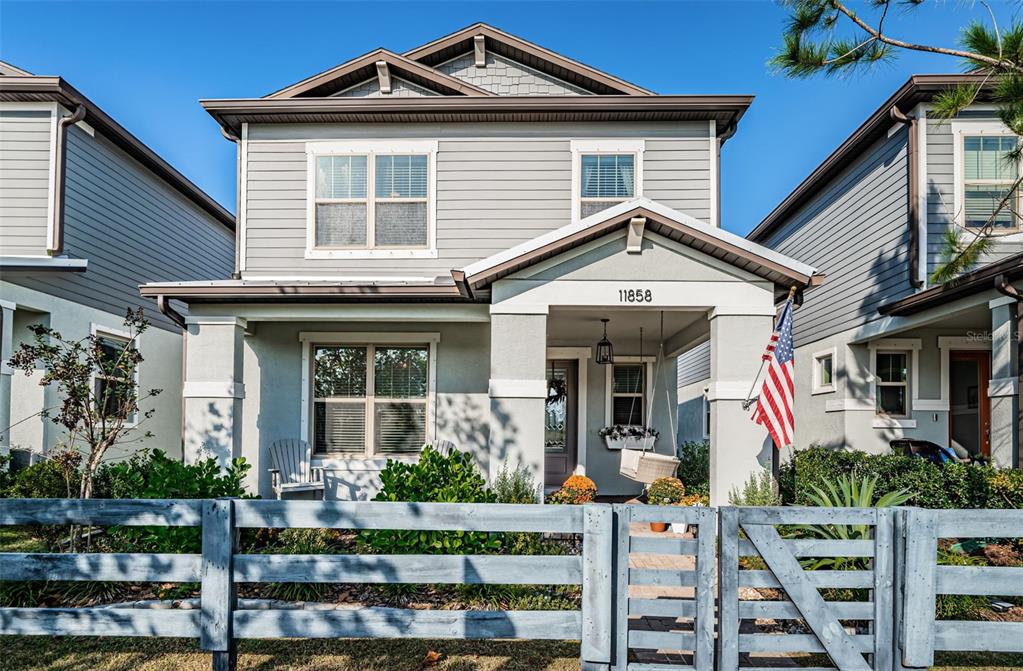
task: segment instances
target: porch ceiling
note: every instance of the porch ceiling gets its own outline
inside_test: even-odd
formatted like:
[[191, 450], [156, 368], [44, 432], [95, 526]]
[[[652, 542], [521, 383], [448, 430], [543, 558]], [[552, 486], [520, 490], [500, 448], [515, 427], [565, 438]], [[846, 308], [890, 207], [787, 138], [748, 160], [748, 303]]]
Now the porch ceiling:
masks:
[[[591, 309], [551, 308], [548, 319], [548, 346], [569, 346], [594, 345], [602, 335], [601, 317], [610, 319], [607, 329], [608, 337], [615, 347], [616, 353], [624, 355], [639, 355], [639, 328], [644, 328], [644, 354], [651, 355], [656, 353], [660, 339], [661, 310], [647, 308], [595, 310]], [[666, 311], [662, 312], [664, 317], [664, 340], [667, 346], [675, 335], [701, 320], [706, 322], [706, 314], [702, 312]]]

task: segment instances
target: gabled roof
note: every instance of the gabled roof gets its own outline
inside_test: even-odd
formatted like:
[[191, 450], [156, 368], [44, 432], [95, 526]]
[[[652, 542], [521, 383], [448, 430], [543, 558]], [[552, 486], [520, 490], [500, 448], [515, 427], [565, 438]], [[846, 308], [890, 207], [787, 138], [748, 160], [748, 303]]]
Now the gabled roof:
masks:
[[0, 76], [33, 76], [30, 72], [24, 70], [4, 61], [0, 61]]
[[221, 205], [108, 115], [98, 106], [61, 78], [53, 76], [39, 76], [5, 75], [0, 77], [0, 101], [34, 102], [43, 101], [53, 101], [73, 111], [79, 104], [86, 108], [85, 122], [180, 193], [212, 216], [228, 230], [235, 231], [235, 217]]
[[599, 94], [612, 95], [654, 95], [650, 91], [535, 44], [483, 23], [475, 23], [461, 30], [406, 52], [404, 56], [432, 67], [473, 50], [473, 41], [476, 36], [484, 36], [487, 50], [500, 54], [540, 71]]
[[456, 284], [465, 296], [487, 287], [497, 280], [627, 226], [633, 217], [645, 217], [647, 230], [683, 244], [695, 250], [722, 260], [746, 271], [785, 287], [792, 285], [809, 286], [819, 284], [824, 278], [814, 268], [734, 234], [710, 225], [646, 198], [637, 198], [614, 206], [452, 272]]
[[[895, 122], [891, 117], [891, 110], [895, 108], [907, 115], [918, 103], [930, 101], [938, 93], [956, 85], [969, 83], [981, 84], [989, 80], [985, 75], [953, 74], [949, 75], [913, 75], [830, 155], [812, 172], [757, 226], [747, 236], [750, 240], [762, 241], [781, 225], [803, 205], [829, 184], [831, 180], [858, 158], [869, 146], [885, 135]], [[982, 92], [980, 100], [986, 99]]]
[[380, 48], [267, 95], [265, 99], [282, 99], [302, 97], [326, 97], [377, 76], [375, 63], [382, 61], [387, 63], [395, 75], [419, 85], [446, 95], [479, 96], [490, 96], [494, 94], [472, 84], [440, 72], [432, 68], [385, 49]]

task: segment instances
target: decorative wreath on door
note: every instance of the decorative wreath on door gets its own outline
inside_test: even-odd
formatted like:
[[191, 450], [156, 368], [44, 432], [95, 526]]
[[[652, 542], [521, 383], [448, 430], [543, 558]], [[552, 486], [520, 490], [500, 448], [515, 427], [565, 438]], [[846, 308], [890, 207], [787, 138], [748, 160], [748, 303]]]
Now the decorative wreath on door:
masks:
[[567, 397], [567, 390], [566, 381], [562, 379], [552, 378], [547, 381], [547, 392], [546, 403], [548, 406], [557, 404]]

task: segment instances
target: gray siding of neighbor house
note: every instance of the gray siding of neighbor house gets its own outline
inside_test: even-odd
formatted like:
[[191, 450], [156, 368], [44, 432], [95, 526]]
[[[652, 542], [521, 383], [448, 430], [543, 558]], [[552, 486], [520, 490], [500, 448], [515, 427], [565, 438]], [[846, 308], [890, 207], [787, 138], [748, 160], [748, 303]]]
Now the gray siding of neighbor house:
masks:
[[468, 53], [436, 66], [437, 70], [499, 95], [593, 95], [590, 91], [579, 87], [500, 55], [490, 52], [486, 53], [486, 67], [481, 68], [475, 67], [475, 57], [473, 53]]
[[[707, 222], [710, 214], [710, 148], [708, 124], [691, 122], [638, 124], [534, 124], [300, 125], [253, 126], [249, 128], [245, 226], [247, 276], [345, 273], [438, 276], [570, 223], [572, 158], [569, 138], [616, 137], [645, 138], [644, 195]], [[307, 216], [307, 159], [304, 140], [339, 140], [390, 137], [439, 138], [437, 161], [437, 259], [305, 259]]]
[[[928, 211], [927, 222], [927, 256], [928, 276], [932, 273], [940, 262], [944, 235], [948, 228], [954, 225], [955, 204], [954, 135], [951, 122], [928, 119], [927, 132]], [[1013, 254], [1023, 251], [1023, 232], [1003, 237], [995, 237], [993, 249], [981, 263], [992, 262]], [[992, 120], [998, 119], [992, 112], [968, 111], [962, 114], [961, 118]]]
[[234, 268], [234, 236], [209, 215], [99, 135], [94, 137], [74, 126], [68, 132], [66, 185], [65, 252], [71, 257], [89, 259], [86, 273], [41, 273], [8, 278], [18, 284], [116, 314], [123, 314], [127, 307], [143, 307], [154, 325], [175, 331], [177, 327], [156, 310], [152, 302], [139, 296], [138, 285], [149, 282], [228, 279]]
[[440, 94], [399, 78], [392, 78], [391, 87], [391, 93], [385, 95], [381, 92], [378, 78], [372, 78], [354, 87], [336, 93], [331, 97], [380, 97], [386, 95], [392, 97], [406, 97], [435, 96]]
[[678, 388], [705, 380], [710, 379], [710, 342], [709, 340], [694, 347], [688, 351], [678, 356]]
[[797, 347], [880, 318], [876, 311], [879, 305], [912, 293], [908, 272], [909, 257], [907, 150], [907, 131], [903, 128], [876, 143], [763, 242], [767, 246], [817, 268], [828, 276], [824, 284], [806, 292], [805, 303], [794, 315], [794, 339]]
[[49, 170], [51, 157], [52, 115], [49, 111], [3, 110], [0, 114], [0, 255], [46, 255], [47, 242], [49, 193]]

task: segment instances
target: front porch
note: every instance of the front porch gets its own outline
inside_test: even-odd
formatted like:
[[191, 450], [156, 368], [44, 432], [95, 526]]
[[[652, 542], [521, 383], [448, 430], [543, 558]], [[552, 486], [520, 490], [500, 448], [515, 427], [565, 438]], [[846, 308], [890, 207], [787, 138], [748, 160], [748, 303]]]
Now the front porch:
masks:
[[[299, 438], [310, 443], [313, 463], [353, 482], [350, 495], [364, 497], [388, 458], [414, 459], [421, 444], [448, 441], [471, 454], [491, 480], [506, 466], [526, 465], [540, 484], [555, 486], [571, 473], [586, 473], [604, 495], [635, 495], [642, 486], [618, 475], [620, 452], [608, 448], [598, 431], [609, 424], [649, 425], [660, 434], [654, 451], [670, 455], [676, 450], [676, 355], [697, 342], [711, 341], [710, 421], [712, 428], [711, 501], [723, 502], [770, 453], [764, 432], [742, 407], [773, 327], [776, 296], [810, 283], [813, 269], [649, 201], [624, 203], [451, 274], [453, 281], [415, 284], [293, 283], [247, 280], [225, 282], [190, 301], [184, 287], [162, 293], [189, 301], [185, 395], [185, 458], [211, 454], [223, 459], [242, 455], [254, 464], [252, 488], [268, 496], [267, 449], [274, 440]], [[596, 363], [594, 344], [602, 337], [601, 319], [609, 319], [607, 336], [614, 346], [614, 363]], [[550, 379], [565, 380], [565, 398], [553, 410], [548, 403]]]

